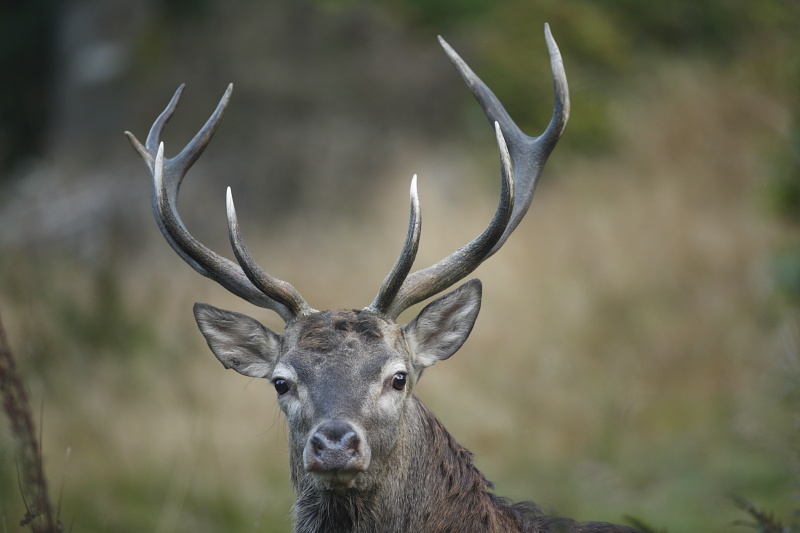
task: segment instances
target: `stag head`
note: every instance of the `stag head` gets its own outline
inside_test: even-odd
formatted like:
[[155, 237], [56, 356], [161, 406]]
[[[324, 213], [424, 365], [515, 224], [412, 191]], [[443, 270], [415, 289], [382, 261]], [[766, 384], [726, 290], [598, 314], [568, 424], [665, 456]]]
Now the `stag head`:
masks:
[[516, 126], [496, 97], [442, 38], [440, 42], [494, 127], [500, 155], [502, 176], [499, 207], [487, 228], [475, 239], [436, 264], [409, 274], [418, 248], [421, 220], [415, 176], [411, 183], [410, 225], [402, 252], [370, 305], [361, 310], [319, 311], [312, 309], [293, 286], [266, 273], [253, 259], [242, 238], [230, 189], [227, 194], [228, 232], [238, 265], [206, 248], [188, 233], [175, 207], [182, 178], [208, 145], [233, 92], [230, 85], [213, 114], [193, 140], [175, 157], [166, 159], [160, 133], [178, 105], [183, 85], [153, 125], [144, 145], [128, 132], [128, 138], [150, 168], [153, 179], [153, 212], [163, 235], [178, 254], [196, 270], [252, 304], [276, 311], [287, 323], [283, 333], [275, 333], [248, 316], [199, 303], [193, 308], [196, 320], [211, 349], [224, 366], [249, 377], [264, 378], [273, 384], [290, 429], [292, 477], [298, 494], [308, 490], [374, 490], [397, 463], [392, 456], [413, 447], [413, 427], [422, 423], [414, 390], [425, 368], [454, 354], [466, 340], [476, 320], [481, 300], [481, 283], [476, 278], [428, 304], [408, 325], [397, 324], [399, 313], [461, 281], [501, 247], [527, 211], [543, 166], [563, 131], [569, 114], [568, 90], [561, 57], [548, 27], [544, 28], [554, 81], [555, 103], [552, 119], [541, 137], [528, 137]]
[[392, 318], [369, 309], [362, 310], [313, 312], [288, 324], [282, 335], [271, 331], [252, 318], [204, 304], [195, 304], [195, 317], [213, 352], [224, 365], [246, 376], [269, 379], [276, 390], [279, 404], [286, 416], [290, 430], [292, 474], [297, 484], [331, 488], [347, 487], [365, 490], [375, 486], [384, 476], [399, 438], [407, 433], [409, 424], [404, 407], [424, 369], [456, 352], [469, 335], [479, 310], [481, 287], [479, 280], [472, 280], [431, 303], [410, 323], [401, 327]]

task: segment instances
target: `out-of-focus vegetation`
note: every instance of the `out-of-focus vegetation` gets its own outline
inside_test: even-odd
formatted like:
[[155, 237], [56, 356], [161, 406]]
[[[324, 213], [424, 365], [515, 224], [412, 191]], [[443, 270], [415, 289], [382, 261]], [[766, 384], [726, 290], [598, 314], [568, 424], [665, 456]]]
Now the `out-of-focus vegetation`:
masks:
[[[218, 251], [227, 251], [222, 191], [232, 184], [248, 245], [271, 272], [294, 283], [314, 307], [360, 307], [370, 301], [399, 249], [405, 231], [408, 178], [419, 172], [425, 224], [419, 267], [431, 263], [477, 234], [492, 215], [499, 175], [492, 132], [435, 41], [441, 33], [496, 92], [524, 129], [533, 135], [547, 125], [552, 87], [541, 27], [548, 21], [564, 55], [572, 96], [572, 114], [566, 135], [547, 166], [530, 214], [504, 249], [477, 272], [485, 286], [485, 302], [473, 336], [457, 356], [427, 372], [419, 392], [506, 497], [534, 500], [554, 512], [586, 519], [621, 521], [625, 515], [668, 532], [747, 530], [734, 522], [762, 515], [795, 526], [799, 493], [800, 391], [800, 38], [800, 5], [793, 0], [736, 1], [442, 0], [222, 2], [84, 0], [68, 3], [30, 2], [0, 21], [0, 60], [5, 74], [0, 99], [0, 310], [42, 427], [45, 466], [63, 522], [77, 531], [289, 531], [291, 502], [284, 425], [268, 386], [222, 370], [194, 327], [190, 304], [198, 299], [251, 314], [278, 330], [278, 318], [247, 306], [189, 269], [168, 249], [151, 218], [146, 170], [121, 134], [127, 128], [141, 138], [181, 81], [188, 90], [166, 132], [167, 155], [176, 152], [205, 120], [230, 80], [237, 88], [217, 136], [184, 185], [181, 209], [191, 231]], [[0, 518], [10, 532], [25, 513], [17, 482], [17, 453], [3, 421], [0, 432]], [[738, 510], [730, 494], [752, 503]]]

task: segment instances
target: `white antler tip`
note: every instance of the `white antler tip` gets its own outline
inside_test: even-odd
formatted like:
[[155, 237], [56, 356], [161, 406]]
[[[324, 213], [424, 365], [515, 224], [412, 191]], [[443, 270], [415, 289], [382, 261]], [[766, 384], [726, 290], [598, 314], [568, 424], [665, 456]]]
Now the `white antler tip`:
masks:
[[550, 23], [545, 23], [544, 26], [544, 32], [546, 41], [548, 45], [552, 42], [554, 45], [555, 43], [549, 24]]
[[410, 190], [410, 194], [411, 200], [413, 205], [419, 205], [419, 199], [417, 185], [417, 176], [415, 173], [412, 178]]
[[438, 41], [439, 39], [440, 44], [450, 58], [454, 61], [459, 61], [461, 58], [449, 44], [442, 36], [438, 36]]
[[157, 195], [161, 195], [163, 186], [164, 148], [163, 140], [159, 145], [152, 170], [155, 189]]
[[234, 203], [233, 201], [231, 187], [229, 186], [226, 191], [226, 205], [229, 219], [230, 218], [236, 219], [234, 218], [236, 217]]

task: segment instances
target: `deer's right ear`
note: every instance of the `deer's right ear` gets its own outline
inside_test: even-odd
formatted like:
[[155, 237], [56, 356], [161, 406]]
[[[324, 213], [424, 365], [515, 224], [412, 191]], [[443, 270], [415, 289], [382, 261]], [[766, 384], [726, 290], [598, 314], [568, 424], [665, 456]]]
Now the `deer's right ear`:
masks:
[[271, 374], [281, 347], [283, 336], [273, 332], [254, 319], [243, 314], [225, 310], [203, 303], [196, 303], [193, 308], [197, 323], [211, 350], [224, 367], [233, 369], [239, 373], [250, 377], [263, 378]]

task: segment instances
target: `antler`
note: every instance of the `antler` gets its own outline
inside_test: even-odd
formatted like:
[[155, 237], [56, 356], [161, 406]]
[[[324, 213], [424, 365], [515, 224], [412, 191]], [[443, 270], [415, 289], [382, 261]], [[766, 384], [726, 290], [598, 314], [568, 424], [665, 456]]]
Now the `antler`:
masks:
[[[532, 138], [523, 133], [512, 120], [496, 96], [440, 36], [440, 42], [483, 110], [490, 123], [494, 124], [501, 157], [503, 182], [500, 204], [488, 228], [478, 237], [446, 258], [431, 266], [407, 276], [393, 298], [387, 298], [384, 294], [385, 282], [370, 308], [395, 319], [405, 309], [447, 288], [468, 275], [502, 246], [527, 212], [544, 165], [564, 130], [569, 116], [569, 98], [567, 81], [560, 52], [551, 34], [549, 25], [545, 24], [545, 37], [550, 57], [555, 96], [554, 110], [550, 123], [541, 136]], [[398, 270], [397, 265], [413, 262], [414, 257], [409, 255], [407, 243], [393, 271]]]
[[166, 108], [152, 125], [144, 146], [131, 132], [125, 132], [132, 145], [145, 161], [152, 175], [152, 203], [155, 219], [166, 240], [178, 254], [182, 258], [199, 273], [215, 281], [234, 294], [255, 305], [274, 310], [287, 322], [312, 311], [294, 287], [267, 274], [257, 266], [244, 246], [239, 233], [232, 202], [229, 193], [228, 202], [230, 236], [235, 253], [242, 267], [212, 251], [195, 239], [185, 227], [177, 211], [177, 197], [181, 183], [186, 174], [208, 145], [228, 104], [233, 88], [230, 84], [212, 115], [201, 129], [179, 154], [172, 158], [165, 158], [161, 132], [175, 111], [185, 86], [181, 84]]
[[[421, 220], [415, 175], [411, 188], [411, 210], [408, 233], [402, 252], [369, 308], [394, 319], [405, 309], [447, 288], [468, 275], [502, 246], [527, 212], [543, 166], [564, 130], [569, 114], [568, 86], [560, 53], [546, 23], [545, 36], [550, 56], [555, 95], [554, 111], [549, 125], [540, 137], [529, 137], [518, 128], [493, 93], [440, 36], [440, 42], [495, 128], [501, 162], [502, 186], [498, 208], [490, 224], [482, 234], [438, 263], [409, 275], [419, 244]], [[241, 236], [230, 189], [227, 196], [228, 220], [230, 240], [240, 266], [210, 250], [194, 238], [185, 227], [177, 211], [177, 196], [183, 178], [208, 145], [230, 99], [232, 88], [231, 83], [208, 121], [175, 158], [165, 158], [161, 133], [177, 106], [185, 85], [179, 87], [167, 107], [155, 121], [143, 146], [130, 131], [125, 133], [150, 170], [153, 178], [152, 203], [157, 224], [168, 243], [194, 269], [254, 305], [274, 310], [288, 323], [301, 316], [314, 312], [293, 286], [270, 275], [258, 266], [246, 248]]]
[[384, 314], [395, 298], [410, 270], [416, 257], [421, 231], [421, 215], [417, 190], [417, 175], [413, 176], [411, 187], [411, 203], [409, 227], [403, 249], [398, 259], [382, 284], [378, 294], [369, 308]]

